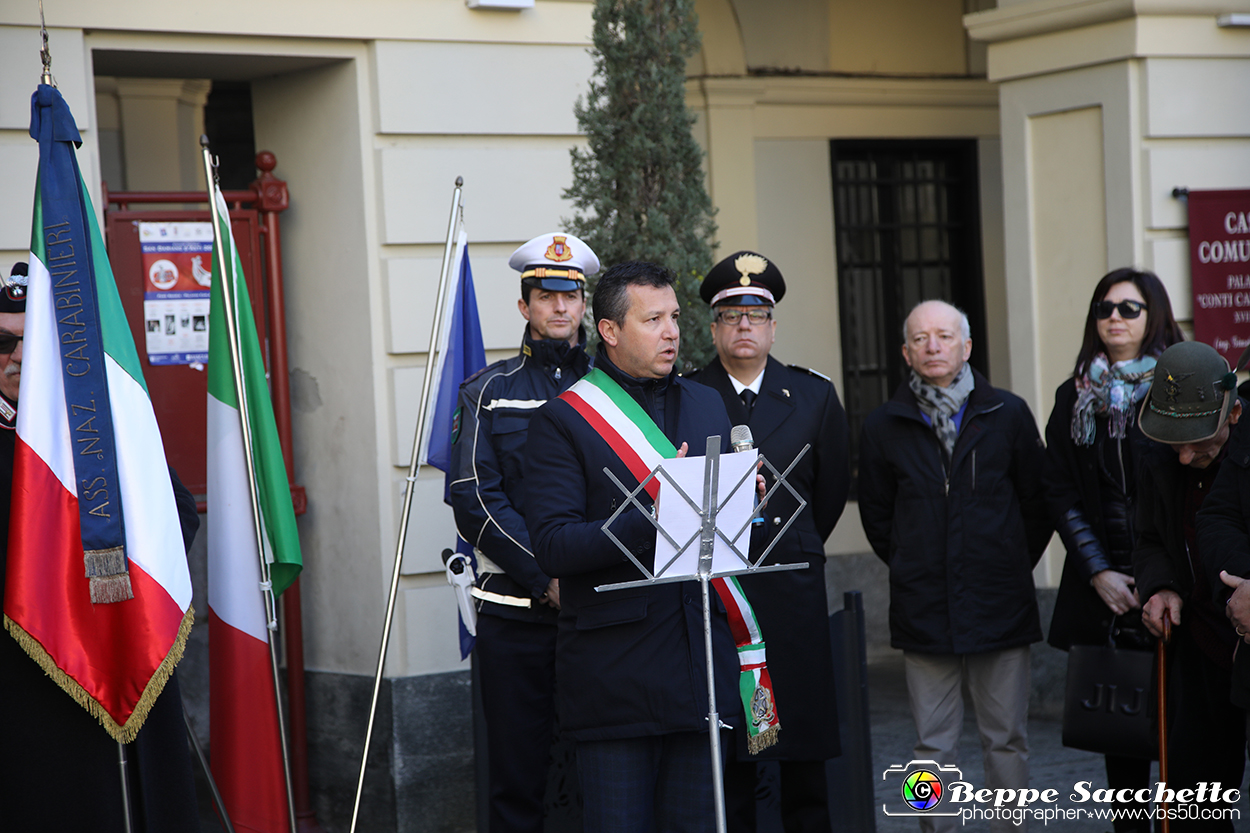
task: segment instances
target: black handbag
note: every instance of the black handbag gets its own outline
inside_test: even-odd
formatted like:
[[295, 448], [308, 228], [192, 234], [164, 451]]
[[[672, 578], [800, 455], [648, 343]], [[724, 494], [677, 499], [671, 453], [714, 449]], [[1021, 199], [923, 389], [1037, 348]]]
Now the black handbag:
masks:
[[1069, 651], [1064, 701], [1062, 741], [1064, 746], [1105, 754], [1156, 760], [1158, 743], [1153, 721], [1152, 681], [1154, 677], [1155, 656], [1153, 652], [1108, 645], [1073, 645]]

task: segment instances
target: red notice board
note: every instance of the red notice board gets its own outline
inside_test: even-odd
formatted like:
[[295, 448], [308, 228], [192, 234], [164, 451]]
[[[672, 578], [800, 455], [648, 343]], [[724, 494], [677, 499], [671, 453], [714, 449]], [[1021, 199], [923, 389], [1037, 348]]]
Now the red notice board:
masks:
[[1250, 344], [1250, 190], [1223, 190], [1201, 191], [1192, 190], [1188, 192], [1189, 232], [1193, 302], [1193, 320], [1196, 339], [1216, 348], [1231, 365], [1235, 365], [1244, 348]]
[[[137, 349], [169, 463], [200, 502], [206, 494], [206, 439], [207, 375], [204, 364], [166, 363], [169, 354], [156, 354], [157, 364], [150, 360], [145, 298], [151, 302], [155, 290], [176, 290], [176, 297], [190, 299], [180, 304], [165, 304], [158, 321], [163, 335], [168, 320], [169, 333], [181, 336], [185, 328], [195, 332], [201, 307], [206, 307], [196, 296], [196, 290], [208, 288], [194, 277], [204, 269], [211, 271], [211, 254], [204, 254], [193, 263], [193, 255], [176, 254], [146, 263], [140, 236], [140, 223], [211, 223], [209, 210], [189, 211], [124, 210], [106, 211], [107, 248], [122, 302]], [[230, 214], [235, 239], [247, 280], [257, 332], [268, 358], [260, 222], [256, 209], [231, 209]], [[177, 268], [177, 281], [170, 270], [169, 262]], [[155, 260], [149, 252], [146, 261]]]

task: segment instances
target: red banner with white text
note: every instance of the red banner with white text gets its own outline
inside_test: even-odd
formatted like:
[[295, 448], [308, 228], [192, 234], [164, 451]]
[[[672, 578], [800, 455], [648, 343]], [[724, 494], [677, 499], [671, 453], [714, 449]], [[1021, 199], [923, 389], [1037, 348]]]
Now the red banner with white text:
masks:
[[1216, 348], [1232, 366], [1250, 341], [1250, 190], [1192, 191], [1188, 193], [1189, 231], [1195, 338]]

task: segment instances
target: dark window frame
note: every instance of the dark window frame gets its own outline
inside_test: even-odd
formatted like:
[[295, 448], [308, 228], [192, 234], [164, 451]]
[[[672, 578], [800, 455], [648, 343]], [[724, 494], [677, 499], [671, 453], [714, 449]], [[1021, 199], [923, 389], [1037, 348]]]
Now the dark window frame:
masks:
[[866, 415], [890, 398], [905, 378], [908, 369], [901, 353], [903, 321], [912, 307], [921, 300], [941, 297], [967, 312], [974, 344], [970, 364], [988, 376], [989, 366], [985, 336], [984, 282], [981, 243], [978, 149], [976, 139], [910, 140], [856, 140], [831, 140], [830, 147], [843, 371], [843, 399], [851, 426], [851, 472], [858, 474], [858, 438]]

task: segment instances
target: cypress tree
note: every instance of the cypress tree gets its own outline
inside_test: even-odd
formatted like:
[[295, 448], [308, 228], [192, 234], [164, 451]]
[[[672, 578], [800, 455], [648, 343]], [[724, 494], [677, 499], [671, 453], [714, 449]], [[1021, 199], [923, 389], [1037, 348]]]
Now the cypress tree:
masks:
[[684, 370], [702, 367], [715, 355], [708, 327], [712, 313], [697, 295], [700, 281], [711, 266], [715, 225], [702, 169], [703, 152], [690, 133], [695, 116], [686, 108], [684, 84], [687, 60], [697, 52], [701, 43], [692, 0], [596, 0], [593, 33], [594, 72], [586, 98], [574, 106], [579, 126], [588, 139], [588, 150], [572, 149], [573, 186], [564, 193], [577, 210], [568, 227], [594, 249], [606, 267], [628, 260], [645, 260], [669, 267], [677, 277], [677, 297], [682, 306], [680, 359]]

